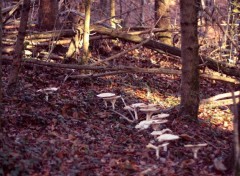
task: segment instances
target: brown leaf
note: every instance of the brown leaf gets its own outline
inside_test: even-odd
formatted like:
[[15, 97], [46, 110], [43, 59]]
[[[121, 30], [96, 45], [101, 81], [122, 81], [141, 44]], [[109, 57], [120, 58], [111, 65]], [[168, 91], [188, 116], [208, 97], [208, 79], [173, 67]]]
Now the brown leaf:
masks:
[[185, 140], [190, 141], [194, 138], [193, 137], [188, 135], [189, 134], [181, 134], [180, 137]]

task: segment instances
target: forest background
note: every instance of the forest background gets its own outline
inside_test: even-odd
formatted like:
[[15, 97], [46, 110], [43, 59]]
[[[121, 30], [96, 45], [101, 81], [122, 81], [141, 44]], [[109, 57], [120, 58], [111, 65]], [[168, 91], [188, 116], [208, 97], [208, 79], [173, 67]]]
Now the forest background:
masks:
[[[178, 1], [162, 0], [143, 0], [137, 1], [113, 0], [85, 1], [75, 0], [24, 0], [18, 1], [6, 0], [0, 2], [0, 28], [0, 108], [1, 112], [0, 125], [0, 174], [6, 175], [147, 175], [239, 175], [240, 152], [239, 133], [239, 44], [239, 2], [235, 0], [182, 0]], [[190, 144], [205, 146], [199, 150], [197, 158], [188, 148]], [[159, 140], [165, 135], [175, 136], [177, 140], [169, 139]], [[132, 103], [145, 103], [134, 110]], [[153, 120], [163, 115], [167, 116], [167, 120]], [[105, 106], [103, 101], [110, 101], [113, 106]], [[156, 131], [160, 132], [157, 137], [150, 135]], [[103, 97], [102, 93], [110, 93], [109, 97]], [[163, 147], [168, 144], [168, 150]]]

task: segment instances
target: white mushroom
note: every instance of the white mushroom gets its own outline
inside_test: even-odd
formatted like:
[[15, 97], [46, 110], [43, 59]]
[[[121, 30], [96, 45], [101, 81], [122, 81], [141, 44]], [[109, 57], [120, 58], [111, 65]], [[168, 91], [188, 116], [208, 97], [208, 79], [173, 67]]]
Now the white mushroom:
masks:
[[138, 129], [138, 128], [142, 130], [145, 129], [149, 128], [151, 125], [161, 124], [162, 123], [166, 123], [167, 121], [168, 120], [163, 121], [159, 120], [144, 120], [140, 122], [134, 127]]
[[103, 98], [106, 108], [107, 106], [107, 101], [110, 101], [112, 105], [113, 110], [115, 110], [115, 104], [117, 99], [121, 97], [122, 96], [111, 96], [113, 97], [109, 97]]
[[151, 120], [151, 118], [152, 114], [160, 110], [158, 109], [160, 108], [154, 107], [150, 108], [143, 108], [139, 110], [146, 113], [146, 120]]
[[107, 105], [107, 101], [110, 101], [112, 105], [113, 111], [115, 108], [115, 104], [117, 99], [121, 97], [122, 96], [117, 96], [113, 93], [100, 93], [102, 94], [98, 94], [97, 97], [102, 98], [104, 101], [105, 106], [108, 107]]
[[135, 103], [128, 106], [125, 106], [124, 108], [125, 110], [129, 110], [134, 112], [134, 116], [135, 120], [138, 120], [138, 116], [137, 111], [140, 106], [145, 105], [144, 103]]
[[130, 107], [133, 108], [134, 113], [136, 121], [137, 119], [138, 121], [138, 116], [137, 111], [139, 107], [145, 105], [144, 103], [133, 103], [135, 104], [131, 104]]
[[148, 105], [144, 104], [142, 105], [141, 105], [138, 107], [145, 109], [156, 107], [159, 105], [153, 104], [146, 104]]
[[156, 114], [158, 115], [154, 115], [153, 114], [152, 119], [162, 119], [170, 116], [168, 115], [170, 114]]
[[166, 123], [169, 121], [167, 120], [153, 120], [152, 118], [153, 123], [152, 124], [153, 131], [154, 129], [156, 131], [160, 129], [161, 125], [160, 124]]
[[164, 143], [160, 146], [164, 148], [163, 149], [166, 153], [168, 149], [167, 146], [170, 144], [168, 143]]
[[173, 133], [172, 132], [169, 128], [165, 128], [167, 129], [164, 129], [160, 131], [154, 131], [150, 134], [154, 136], [159, 136], [167, 132]]
[[170, 141], [179, 139], [179, 136], [171, 134], [162, 134], [161, 136], [157, 137], [157, 140], [160, 142]]
[[160, 155], [159, 154], [160, 148], [163, 147], [163, 150], [166, 151], [167, 151], [167, 145], [170, 143], [166, 143], [156, 146], [150, 143], [146, 146], [146, 147], [150, 149], [150, 148], [156, 150], [156, 158], [159, 159]]
[[50, 88], [40, 89], [36, 91], [39, 92], [45, 93], [45, 98], [47, 102], [48, 100], [49, 94], [51, 94], [59, 89], [59, 87], [48, 87]]
[[97, 97], [102, 98], [112, 97], [116, 95], [113, 93], [100, 93], [102, 94], [98, 94]]
[[192, 145], [193, 144], [184, 145], [185, 148], [189, 148], [192, 149], [194, 155], [194, 159], [197, 159], [199, 157], [197, 155], [199, 150], [203, 147], [207, 146], [207, 143], [202, 143], [204, 144], [200, 144]]
[[149, 121], [145, 120], [143, 121], [142, 121], [135, 126], [135, 128], [143, 130], [144, 129], [145, 129], [149, 128], [152, 123], [152, 121]]

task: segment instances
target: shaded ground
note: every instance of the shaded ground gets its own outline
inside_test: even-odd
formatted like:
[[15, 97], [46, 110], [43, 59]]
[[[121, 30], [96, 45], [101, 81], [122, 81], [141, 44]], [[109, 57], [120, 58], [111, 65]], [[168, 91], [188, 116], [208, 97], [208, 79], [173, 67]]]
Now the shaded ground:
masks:
[[[110, 76], [93, 80], [86, 79], [82, 80], [68, 80], [63, 83], [64, 77], [72, 71], [35, 66], [24, 68], [20, 76], [20, 83], [17, 93], [13, 98], [5, 97], [5, 107], [4, 122], [1, 135], [0, 156], [0, 175], [89, 175], [180, 175], [184, 176], [191, 175], [230, 175], [226, 172], [217, 171], [213, 164], [213, 160], [220, 157], [224, 159], [230, 154], [232, 142], [232, 115], [228, 107], [201, 107], [199, 115], [201, 121], [197, 124], [185, 119], [177, 118], [177, 110], [170, 111], [169, 122], [163, 126], [171, 129], [173, 133], [182, 136], [180, 140], [170, 143], [168, 152], [160, 151], [160, 160], [156, 160], [155, 151], [146, 148], [146, 145], [154, 138], [150, 135], [151, 129], [139, 131], [134, 128], [137, 123], [129, 123], [105, 107], [102, 101], [95, 96], [99, 93], [106, 92], [113, 92], [122, 96], [127, 104], [138, 102], [155, 103], [160, 104], [164, 109], [179, 103], [178, 91], [181, 79], [177, 76], [145, 74], [126, 74], [115, 76]], [[124, 63], [129, 65], [134, 64], [138, 66], [163, 67], [179, 68], [177, 59], [150, 53], [146, 51], [141, 60], [134, 53], [126, 58], [124, 57], [111, 64], [119, 64]], [[203, 98], [229, 91], [223, 83], [206, 80], [201, 80], [201, 97]], [[193, 154], [182, 146], [189, 144], [208, 143], [208, 146], [200, 151], [198, 160], [193, 160]], [[50, 87], [59, 87], [57, 91], [47, 96], [37, 90]], [[116, 111], [129, 117], [128, 112], [123, 110], [124, 104], [118, 100], [116, 107]], [[140, 114], [140, 121], [145, 118], [145, 114]], [[9, 72], [10, 67], [6, 67], [4, 71]]]

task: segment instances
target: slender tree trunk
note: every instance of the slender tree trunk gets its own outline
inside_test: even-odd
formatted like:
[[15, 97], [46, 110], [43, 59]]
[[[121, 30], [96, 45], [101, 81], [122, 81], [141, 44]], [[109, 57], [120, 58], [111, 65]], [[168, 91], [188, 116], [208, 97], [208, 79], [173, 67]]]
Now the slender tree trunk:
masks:
[[109, 7], [108, 9], [109, 5], [109, 1], [108, 3], [109, 0], [100, 0], [100, 7], [102, 12], [102, 16], [105, 17], [107, 16], [105, 15], [109, 15]]
[[3, 111], [4, 111], [3, 108], [3, 92], [2, 77], [2, 43], [3, 29], [2, 31], [3, 27], [2, 11], [2, 1], [0, 1], [0, 130], [2, 125], [1, 121], [3, 120], [1, 120]]
[[111, 18], [110, 23], [111, 23], [111, 27], [115, 29], [116, 27], [115, 19], [116, 13], [116, 5], [115, 0], [110, 0], [110, 14]]
[[141, 24], [139, 25], [144, 26], [145, 16], [144, 12], [145, 0], [141, 0], [141, 7], [140, 20]]
[[192, 118], [197, 119], [199, 104], [199, 73], [198, 69], [199, 61], [199, 55], [198, 51], [199, 47], [198, 42], [197, 19], [198, 11], [198, 7], [200, 3], [199, 0], [180, 0], [181, 34], [181, 51], [182, 65], [181, 90], [181, 115], [184, 117], [188, 117]]
[[38, 21], [39, 29], [42, 30], [51, 30], [55, 28], [53, 27], [57, 27], [59, 22], [57, 17], [58, 13], [58, 1], [56, 0], [40, 0], [40, 5], [38, 15]]
[[85, 17], [84, 28], [83, 45], [83, 55], [82, 64], [86, 64], [88, 62], [89, 58], [89, 42], [90, 26], [90, 19], [91, 13], [90, 15], [91, 5], [91, 0], [85, 0]]
[[234, 119], [233, 123], [234, 129], [234, 156], [233, 154], [234, 158], [234, 176], [239, 176], [240, 174], [240, 118], [239, 120], [240, 116], [240, 103], [236, 104], [236, 99], [234, 99], [235, 104], [234, 105]]
[[157, 39], [163, 43], [170, 45], [172, 45], [171, 32], [170, 12], [169, 5], [170, 7], [170, 0], [155, 0], [155, 17], [156, 27], [162, 29], [160, 30], [165, 30], [165, 32], [160, 32], [156, 34]]
[[18, 79], [18, 75], [21, 65], [22, 58], [24, 47], [24, 40], [26, 33], [27, 26], [28, 20], [28, 15], [30, 10], [30, 6], [31, 0], [24, 0], [23, 3], [23, 5], [21, 13], [21, 19], [19, 28], [18, 33], [18, 35], [14, 51], [14, 55], [13, 57], [14, 59], [12, 65], [12, 70], [9, 76], [9, 81], [7, 87], [6, 93], [11, 96], [16, 88]]

